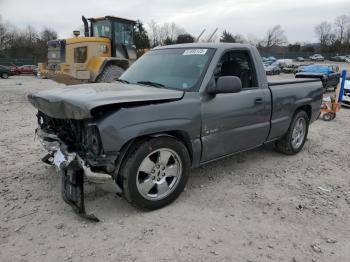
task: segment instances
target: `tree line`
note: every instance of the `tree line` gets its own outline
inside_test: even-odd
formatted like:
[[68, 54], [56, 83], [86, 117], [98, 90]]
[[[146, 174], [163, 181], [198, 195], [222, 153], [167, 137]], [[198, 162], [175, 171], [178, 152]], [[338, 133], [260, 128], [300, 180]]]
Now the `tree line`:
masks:
[[15, 59], [35, 59], [39, 61], [44, 61], [47, 56], [47, 42], [50, 40], [57, 39], [58, 35], [56, 31], [50, 28], [46, 28], [40, 31], [35, 30], [31, 25], [27, 26], [24, 30], [20, 30], [9, 23], [3, 22], [0, 15], [0, 58]]
[[[210, 39], [203, 37], [199, 39], [189, 33], [182, 27], [174, 23], [167, 23], [159, 24], [153, 20], [146, 26], [138, 19], [135, 26], [135, 44], [138, 49], [142, 49], [151, 48], [160, 45], [168, 45], [182, 43], [190, 43], [198, 41], [209, 42], [213, 42], [248, 43], [257, 46], [260, 51], [273, 51], [277, 48], [283, 47], [291, 52], [313, 52], [317, 51], [326, 52], [338, 52], [342, 53], [350, 51], [350, 17], [346, 15], [336, 16], [333, 23], [324, 21], [314, 27], [314, 32], [318, 39], [318, 46], [312, 45], [305, 43], [289, 43], [284, 31], [280, 25], [276, 25], [267, 30], [264, 37], [258, 38], [251, 34], [246, 36], [239, 34], [233, 34], [224, 29], [219, 38], [215, 35]], [[55, 30], [48, 28], [38, 31], [29, 25], [23, 31], [10, 24], [3, 21], [0, 15], [0, 58], [17, 59], [35, 59], [39, 61], [45, 61], [47, 56], [47, 41], [59, 38]]]
[[289, 43], [285, 35], [285, 32], [280, 25], [274, 26], [266, 31], [265, 35], [261, 40], [251, 35], [246, 38], [243, 36], [238, 34], [234, 35], [229, 32], [224, 30], [220, 38], [220, 42], [245, 43], [249, 43], [257, 46], [260, 51], [271, 51], [284, 45], [291, 52], [316, 52], [314, 51], [341, 53], [350, 52], [350, 16], [345, 15], [341, 15], [336, 17], [332, 23], [324, 21], [314, 27], [314, 32], [318, 39], [318, 45], [313, 45], [306, 43], [302, 43], [298, 42], [294, 43]]

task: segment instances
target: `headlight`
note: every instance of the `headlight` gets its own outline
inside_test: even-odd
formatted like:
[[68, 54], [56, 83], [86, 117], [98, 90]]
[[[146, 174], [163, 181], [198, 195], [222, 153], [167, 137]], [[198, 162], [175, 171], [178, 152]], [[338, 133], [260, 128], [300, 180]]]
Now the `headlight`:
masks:
[[107, 53], [108, 52], [108, 48], [107, 45], [105, 45], [101, 44], [100, 46], [99, 44], [99, 51], [103, 53]]
[[89, 149], [93, 154], [97, 155], [101, 154], [102, 150], [102, 144], [100, 138], [99, 131], [97, 127], [93, 125], [88, 127], [87, 135], [87, 139], [89, 147]]

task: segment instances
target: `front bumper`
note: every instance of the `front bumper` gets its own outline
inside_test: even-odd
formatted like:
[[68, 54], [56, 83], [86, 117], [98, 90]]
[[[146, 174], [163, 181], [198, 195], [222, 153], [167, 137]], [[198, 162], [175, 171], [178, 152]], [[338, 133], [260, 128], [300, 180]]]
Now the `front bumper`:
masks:
[[[36, 133], [43, 146], [49, 153], [43, 158], [43, 162], [54, 165], [61, 178], [61, 191], [63, 200], [67, 203], [72, 206], [75, 211], [81, 216], [90, 220], [98, 222], [99, 220], [95, 215], [86, 213], [84, 197], [84, 180], [86, 179], [91, 182], [98, 183], [112, 183], [116, 185], [111, 175], [104, 173], [93, 172], [87, 163], [81, 158], [77, 152], [70, 152], [65, 144], [59, 140], [59, 139], [56, 135], [48, 133], [41, 129], [37, 129]], [[117, 185], [117, 193], [121, 193], [121, 190]]]

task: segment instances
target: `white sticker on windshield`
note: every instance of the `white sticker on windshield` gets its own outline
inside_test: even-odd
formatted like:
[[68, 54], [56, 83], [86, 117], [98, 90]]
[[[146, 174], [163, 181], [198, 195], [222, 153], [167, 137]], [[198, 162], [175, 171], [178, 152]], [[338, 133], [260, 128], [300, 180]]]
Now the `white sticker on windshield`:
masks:
[[185, 50], [182, 55], [205, 55], [208, 49], [187, 49], [189, 50]]

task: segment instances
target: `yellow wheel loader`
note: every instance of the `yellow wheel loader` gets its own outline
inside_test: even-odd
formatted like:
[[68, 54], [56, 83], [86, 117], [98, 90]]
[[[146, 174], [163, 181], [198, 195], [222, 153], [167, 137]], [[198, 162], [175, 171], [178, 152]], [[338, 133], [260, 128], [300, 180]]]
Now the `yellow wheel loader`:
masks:
[[126, 68], [137, 59], [137, 51], [134, 42], [133, 34], [135, 21], [117, 17], [109, 16], [86, 19], [83, 15], [82, 19], [84, 24], [84, 36], [80, 38], [80, 31], [73, 31], [75, 37], [58, 40], [52, 40], [48, 42], [48, 58], [47, 63], [39, 63], [39, 69], [40, 75], [44, 78], [49, 78], [61, 83], [70, 84], [77, 84], [87, 82], [111, 82], [117, 79], [123, 73]]

